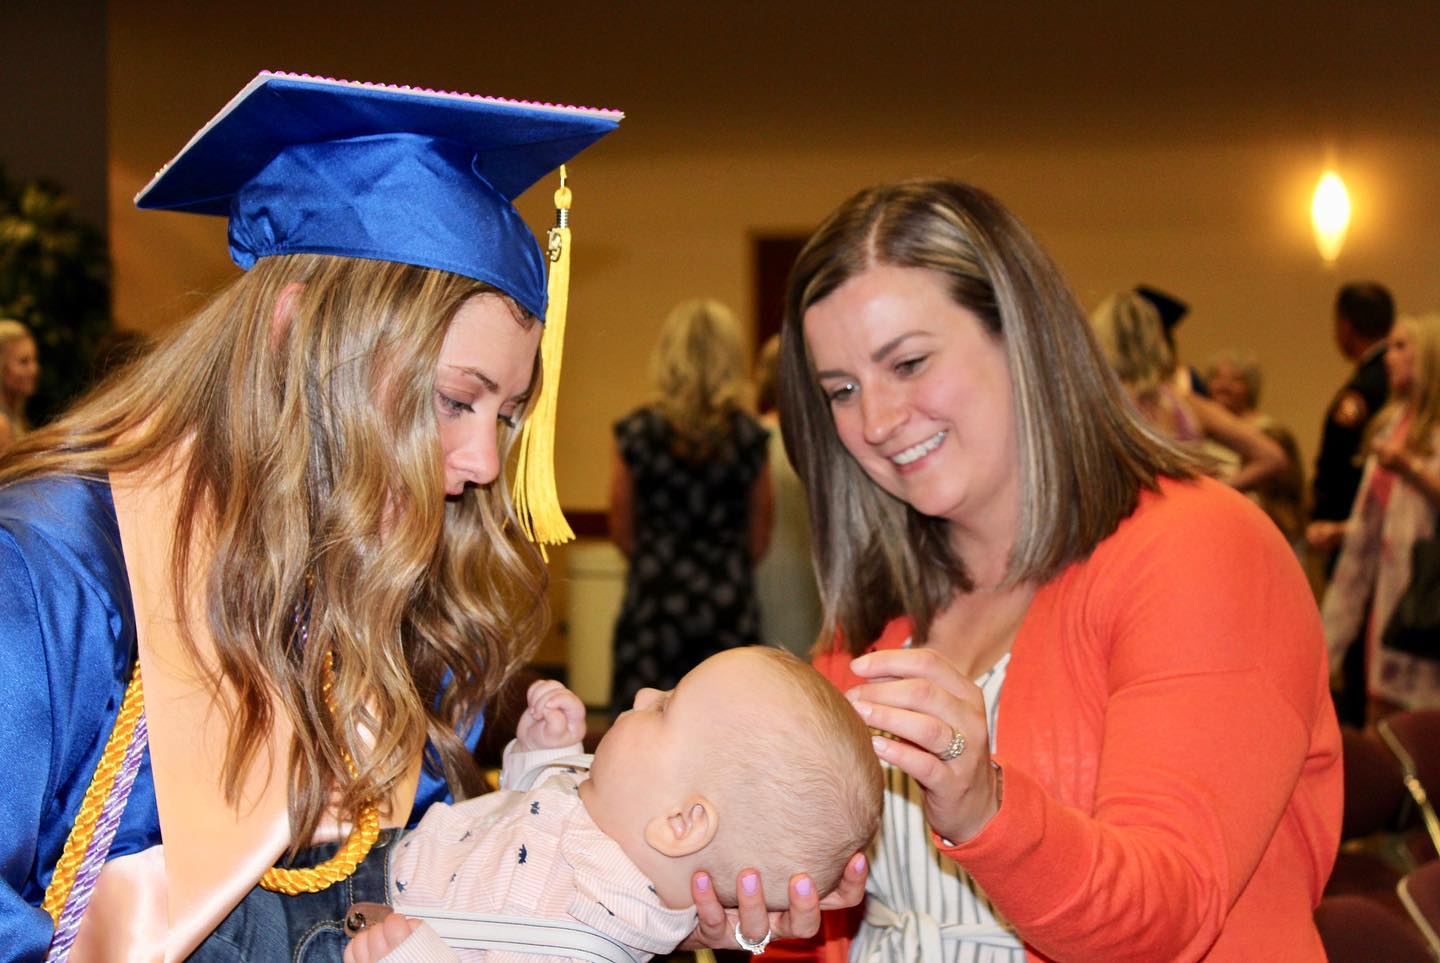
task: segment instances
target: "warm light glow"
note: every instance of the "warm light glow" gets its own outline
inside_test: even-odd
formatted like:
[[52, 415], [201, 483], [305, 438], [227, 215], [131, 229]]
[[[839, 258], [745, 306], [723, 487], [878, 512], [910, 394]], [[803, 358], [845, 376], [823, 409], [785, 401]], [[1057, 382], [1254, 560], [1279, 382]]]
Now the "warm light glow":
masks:
[[1311, 216], [1317, 247], [1323, 259], [1328, 263], [1336, 259], [1344, 243], [1351, 215], [1351, 204], [1347, 190], [1340, 176], [1335, 171], [1326, 171], [1315, 188], [1311, 209]]

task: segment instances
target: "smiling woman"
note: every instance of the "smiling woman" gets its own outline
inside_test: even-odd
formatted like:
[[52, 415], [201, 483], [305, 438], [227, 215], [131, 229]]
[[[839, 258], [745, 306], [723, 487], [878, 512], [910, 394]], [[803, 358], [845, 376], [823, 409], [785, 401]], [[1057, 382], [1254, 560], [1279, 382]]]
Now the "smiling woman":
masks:
[[[955, 521], [955, 537], [966, 544], [960, 555], [983, 570], [981, 581], [998, 582], [1005, 572], [1008, 535], [1018, 521], [1019, 481], [1011, 380], [1003, 346], [971, 311], [954, 303], [941, 274], [920, 268], [879, 265], [846, 282], [805, 314], [805, 332], [821, 388], [826, 392], [840, 441], [877, 485], [921, 514]], [[999, 543], [1000, 553], [986, 548]]]
[[795, 262], [782, 337], [781, 422], [787, 449], [808, 491], [830, 648], [816, 661], [873, 727], [896, 737], [874, 741], [888, 775], [863, 924], [827, 917], [828, 958], [853, 935], [850, 960], [1196, 959], [1325, 958], [1311, 915], [1337, 849], [1340, 820], [1340, 746], [1312, 594], [1282, 535], [1245, 497], [1207, 478], [1128, 404], [1057, 268], [1006, 208], [980, 190], [952, 181], [921, 181], [873, 188], [848, 199], [818, 229]]

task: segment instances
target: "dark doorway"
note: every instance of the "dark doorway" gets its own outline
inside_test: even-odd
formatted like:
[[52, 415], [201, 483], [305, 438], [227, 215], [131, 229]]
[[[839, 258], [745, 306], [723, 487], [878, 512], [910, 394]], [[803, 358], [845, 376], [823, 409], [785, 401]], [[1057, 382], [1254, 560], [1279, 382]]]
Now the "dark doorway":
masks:
[[804, 234], [779, 236], [756, 236], [752, 242], [752, 255], [754, 263], [755, 291], [755, 344], [756, 350], [780, 330], [783, 318], [786, 287], [790, 271], [807, 238]]

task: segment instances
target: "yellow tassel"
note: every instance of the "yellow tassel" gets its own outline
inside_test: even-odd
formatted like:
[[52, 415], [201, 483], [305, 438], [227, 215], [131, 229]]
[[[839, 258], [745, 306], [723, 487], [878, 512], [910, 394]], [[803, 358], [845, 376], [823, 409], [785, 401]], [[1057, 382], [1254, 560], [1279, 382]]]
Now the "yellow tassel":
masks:
[[572, 193], [566, 184], [567, 173], [563, 164], [560, 170], [561, 184], [555, 195], [557, 225], [548, 234], [548, 254], [551, 264], [548, 281], [548, 308], [541, 340], [542, 386], [522, 430], [513, 494], [517, 516], [527, 537], [541, 546], [561, 544], [574, 539], [575, 535], [562, 512], [556, 487], [554, 469], [555, 427], [570, 273], [571, 231], [567, 223]]

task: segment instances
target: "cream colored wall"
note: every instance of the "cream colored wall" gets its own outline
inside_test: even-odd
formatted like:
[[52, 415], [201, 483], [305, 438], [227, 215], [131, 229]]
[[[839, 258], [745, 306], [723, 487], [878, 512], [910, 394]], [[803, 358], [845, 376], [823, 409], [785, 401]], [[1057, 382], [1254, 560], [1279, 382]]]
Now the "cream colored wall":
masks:
[[[750, 238], [759, 233], [805, 231], [849, 192], [869, 182], [944, 173], [973, 180], [996, 193], [1038, 232], [1088, 306], [1114, 288], [1146, 281], [1186, 297], [1194, 311], [1179, 331], [1182, 355], [1197, 363], [1222, 346], [1253, 349], [1267, 369], [1266, 408], [1293, 427], [1309, 460], [1325, 404], [1347, 369], [1330, 342], [1330, 312], [1335, 286], [1350, 277], [1372, 276], [1390, 284], [1403, 310], [1440, 309], [1440, 116], [1431, 78], [1410, 75], [1433, 51], [1440, 14], [1432, 3], [1280, 3], [1262, 13], [1245, 4], [1246, 31], [1214, 3], [1198, 16], [1137, 3], [1108, 5], [1110, 20], [1055, 4], [1019, 4], [1000, 12], [971, 5], [795, 3], [778, 5], [653, 4], [537, 11], [486, 4], [417, 5], [401, 18], [392, 3], [349, 3], [343, 24], [303, 7], [258, 2], [219, 12], [170, 2], [110, 4], [110, 187], [117, 316], [121, 325], [155, 331], [181, 317], [236, 270], [226, 261], [223, 224], [208, 219], [133, 211], [128, 199], [258, 68], [269, 67], [627, 109], [624, 126], [574, 164], [576, 260], [559, 441], [559, 484], [568, 507], [597, 510], [606, 502], [610, 423], [644, 397], [645, 355], [665, 311], [678, 299], [704, 293], [751, 311]], [[1330, 155], [1351, 185], [1356, 211], [1351, 237], [1335, 269], [1321, 266], [1307, 231], [1308, 195]], [[539, 231], [548, 225], [549, 184], [523, 197], [520, 208]], [[1366, 63], [1362, 72], [1338, 61], [1336, 36], [1350, 42]]]

